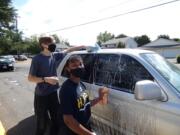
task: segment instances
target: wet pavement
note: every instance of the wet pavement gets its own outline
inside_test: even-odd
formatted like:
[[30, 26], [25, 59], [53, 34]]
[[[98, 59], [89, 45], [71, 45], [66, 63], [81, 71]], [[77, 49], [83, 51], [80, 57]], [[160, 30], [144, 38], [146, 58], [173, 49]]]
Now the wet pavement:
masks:
[[35, 121], [34, 116], [33, 101], [34, 95], [33, 97], [34, 91], [34, 84], [28, 82], [27, 78], [30, 62], [30, 60], [22, 62], [19, 62], [15, 64], [16, 69], [12, 72], [13, 71], [0, 72], [0, 120], [1, 120], [6, 131], [6, 135], [33, 135], [34, 133]]

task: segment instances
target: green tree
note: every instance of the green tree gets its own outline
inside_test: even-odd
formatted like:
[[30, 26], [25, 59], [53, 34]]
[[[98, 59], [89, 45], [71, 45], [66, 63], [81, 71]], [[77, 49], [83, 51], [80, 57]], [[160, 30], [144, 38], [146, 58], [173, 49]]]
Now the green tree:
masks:
[[65, 39], [64, 44], [70, 47], [70, 44], [68, 40], [66, 40]]
[[139, 47], [151, 42], [150, 38], [146, 35], [141, 35], [143, 36], [138, 36], [134, 37], [134, 40], [137, 42], [138, 46]]
[[121, 42], [119, 42], [117, 46], [117, 48], [125, 48], [125, 44]]
[[15, 11], [16, 11], [12, 6], [11, 0], [0, 0], [0, 53], [2, 54], [6, 54], [11, 52], [13, 47], [18, 43], [16, 42], [21, 42], [22, 36], [21, 38], [22, 34], [23, 33], [19, 33], [15, 28], [16, 22], [16, 17], [17, 15]]
[[70, 46], [70, 44], [68, 40], [66, 39], [61, 38], [60, 40], [60, 44], [64, 44], [65, 45]]
[[109, 40], [114, 38], [114, 34], [110, 33], [106, 31], [104, 33], [100, 33], [97, 37], [97, 43], [100, 45], [105, 42]]
[[11, 0], [0, 0], [0, 30], [1, 30], [5, 28], [11, 29], [14, 28], [14, 23], [16, 20], [16, 14], [15, 10], [16, 11], [12, 6], [11, 4], [12, 4]]
[[26, 43], [28, 45], [27, 50], [28, 53], [35, 54], [39, 53], [41, 50], [41, 48], [38, 42], [38, 37], [35, 35], [34, 35], [29, 38], [25, 39], [24, 43], [25, 41], [25, 45]]
[[0, 37], [0, 54], [6, 54], [10, 52], [11, 44], [12, 42], [8, 40], [4, 39], [6, 38]]
[[66, 39], [61, 38], [63, 37], [58, 37], [58, 35], [57, 34], [53, 34], [52, 36], [55, 40], [56, 43], [64, 44], [68, 46], [70, 46], [70, 44], [68, 40]]
[[[3, 30], [3, 35], [0, 36], [0, 50], [1, 54], [7, 54], [15, 51], [16, 48], [18, 48], [22, 47], [23, 50], [22, 39], [22, 32], [17, 32], [10, 30]], [[19, 50], [21, 50], [20, 48]], [[18, 46], [20, 47], [17, 47]]]
[[163, 34], [165, 35], [159, 35], [158, 38], [159, 40], [159, 38], [170, 39], [169, 35], [167, 35]]
[[56, 43], [60, 43], [60, 41], [59, 37], [55, 34], [52, 35], [52, 36], [54, 39]]
[[180, 42], [180, 39], [178, 38], [173, 38], [172, 40], [179, 42]]
[[128, 36], [124, 34], [120, 34], [114, 38], [117, 38], [115, 39], [120, 38], [124, 38]]

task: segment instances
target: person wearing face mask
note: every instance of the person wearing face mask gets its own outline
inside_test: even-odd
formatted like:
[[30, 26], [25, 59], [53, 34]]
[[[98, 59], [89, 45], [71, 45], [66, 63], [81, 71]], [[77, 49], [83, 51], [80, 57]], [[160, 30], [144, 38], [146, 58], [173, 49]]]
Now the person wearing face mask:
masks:
[[60, 104], [62, 115], [62, 120], [64, 124], [60, 128], [60, 135], [96, 135], [91, 129], [90, 121], [91, 111], [91, 107], [99, 103], [101, 103], [104, 99], [105, 94], [107, 95], [109, 90], [108, 89], [104, 87], [99, 89], [99, 97], [91, 101], [89, 100], [89, 96], [85, 86], [80, 80], [83, 76], [85, 72], [85, 71], [81, 57], [77, 55], [73, 55], [75, 56], [71, 56], [67, 62], [67, 69], [69, 73], [70, 78], [65, 81], [62, 86], [60, 90]]
[[56, 70], [57, 66], [66, 54], [66, 53], [84, 48], [84, 46], [80, 46], [71, 48], [62, 52], [54, 53], [56, 46], [53, 42], [53, 39], [50, 37], [41, 37], [39, 40], [40, 48], [41, 46], [42, 50], [39, 54], [34, 57], [33, 57], [30, 68], [28, 78], [29, 81], [36, 83], [35, 93], [34, 100], [34, 104], [35, 116], [37, 121], [36, 128], [36, 135], [44, 135], [47, 129], [47, 126], [49, 122], [50, 124], [50, 135], [57, 135], [58, 133], [58, 126], [59, 128], [57, 117], [57, 113], [59, 105], [58, 100], [57, 93], [58, 87], [59, 89], [57, 74]]

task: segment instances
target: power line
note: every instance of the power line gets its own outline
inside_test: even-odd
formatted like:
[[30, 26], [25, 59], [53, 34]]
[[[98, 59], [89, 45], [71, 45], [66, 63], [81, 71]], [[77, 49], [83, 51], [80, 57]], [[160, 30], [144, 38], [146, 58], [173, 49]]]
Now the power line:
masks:
[[90, 24], [99, 22], [103, 21], [108, 20], [119, 17], [120, 16], [121, 16], [134, 13], [139, 12], [145, 10], [151, 9], [157, 7], [158, 7], [172, 3], [180, 1], [180, 0], [174, 0], [166, 2], [151, 6], [135, 10], [126, 12], [124, 13], [119, 14], [112, 16], [107, 17], [95, 20], [84, 23], [79, 24], [66, 27], [51, 31], [43, 32], [46, 33], [50, 33], [60, 31], [71, 29], [73, 28], [82, 26]]

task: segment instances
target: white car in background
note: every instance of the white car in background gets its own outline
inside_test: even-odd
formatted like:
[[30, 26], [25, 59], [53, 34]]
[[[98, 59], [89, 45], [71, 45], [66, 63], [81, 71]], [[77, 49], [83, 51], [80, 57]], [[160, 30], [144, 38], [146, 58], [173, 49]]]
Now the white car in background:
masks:
[[66, 69], [66, 63], [70, 56], [75, 55], [80, 55], [83, 59], [86, 72], [85, 76], [82, 79], [89, 93], [91, 99], [92, 99], [98, 96], [98, 88], [104, 86], [110, 88], [108, 104], [103, 106], [102, 105], [98, 105], [92, 108], [92, 119], [93, 127], [99, 135], [180, 135], [180, 69], [173, 64], [167, 61], [161, 56], [154, 52], [144, 50], [130, 49], [98, 49], [100, 50], [72, 52], [66, 55], [66, 56], [60, 64], [57, 71], [58, 71], [59, 84], [61, 85], [67, 78], [66, 74], [64, 73]]
[[26, 56], [22, 54], [20, 55], [16, 55], [14, 56], [16, 60], [20, 61], [24, 61], [28, 59], [27, 56]]
[[10, 60], [11, 61], [15, 63], [16, 61], [13, 55], [4, 55], [0, 57], [3, 57]]

